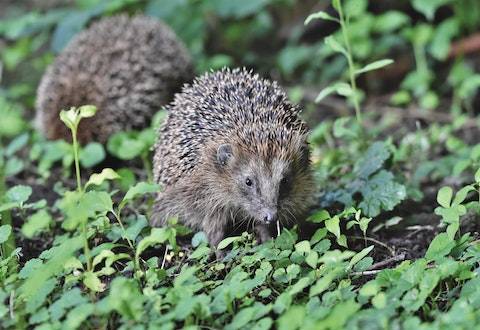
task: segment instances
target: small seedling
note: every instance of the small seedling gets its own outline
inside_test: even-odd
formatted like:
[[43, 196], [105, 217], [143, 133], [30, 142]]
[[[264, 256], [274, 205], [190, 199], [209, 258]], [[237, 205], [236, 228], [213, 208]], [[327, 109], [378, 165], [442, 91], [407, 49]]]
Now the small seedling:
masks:
[[80, 152], [80, 147], [77, 140], [77, 132], [80, 121], [84, 118], [88, 118], [94, 116], [97, 110], [96, 106], [90, 105], [86, 105], [77, 108], [73, 107], [68, 111], [62, 110], [60, 113], [60, 118], [64, 123], [71, 131], [74, 155], [75, 168], [76, 172], [77, 186], [78, 191], [82, 191], [81, 179], [79, 162], [80, 162], [79, 154]]
[[327, 96], [333, 93], [346, 97], [353, 103], [357, 120], [361, 124], [362, 120], [359, 97], [359, 91], [356, 82], [356, 77], [363, 73], [379, 69], [394, 62], [390, 59], [382, 59], [371, 63], [357, 70], [358, 65], [354, 62], [349, 35], [349, 16], [345, 15], [341, 0], [332, 0], [332, 6], [338, 12], [338, 17], [334, 17], [322, 11], [309, 15], [305, 21], [305, 26], [315, 19], [321, 19], [333, 21], [340, 25], [342, 40], [340, 41], [333, 35], [326, 37], [325, 42], [333, 51], [342, 54], [347, 60], [348, 66], [349, 84], [342, 82], [337, 82], [323, 89], [318, 95], [315, 100], [317, 103]]

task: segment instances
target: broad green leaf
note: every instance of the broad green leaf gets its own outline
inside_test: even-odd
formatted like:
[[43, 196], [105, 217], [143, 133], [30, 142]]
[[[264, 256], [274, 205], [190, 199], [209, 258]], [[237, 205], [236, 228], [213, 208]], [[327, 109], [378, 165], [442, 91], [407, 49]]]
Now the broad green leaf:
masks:
[[12, 231], [12, 229], [10, 225], [4, 225], [0, 226], [0, 244], [1, 244], [7, 241]]
[[362, 259], [371, 252], [371, 250], [375, 247], [372, 245], [370, 246], [365, 248], [361, 251], [354, 255], [350, 261], [348, 267], [351, 268]]
[[84, 276], [83, 281], [83, 282], [87, 288], [88, 287], [91, 291], [97, 292], [101, 292], [105, 290], [105, 286], [100, 280], [97, 276], [97, 275], [92, 272], [88, 271], [90, 272], [86, 272], [82, 275]]
[[111, 250], [107, 249], [106, 249], [104, 250], [103, 250], [97, 255], [93, 258], [92, 265], [94, 267], [98, 265], [100, 263], [105, 259], [111, 257], [115, 255]]
[[325, 220], [325, 226], [329, 232], [333, 233], [338, 239], [340, 236], [340, 228], [339, 224], [340, 220], [338, 216], [335, 216], [330, 219]]
[[362, 73], [363, 73], [379, 69], [388, 65], [392, 64], [394, 61], [390, 59], [383, 59], [371, 63], [358, 70], [355, 71], [355, 74], [358, 75]]
[[339, 22], [339, 20], [337, 18], [333, 17], [325, 12], [323, 11], [318, 11], [318, 12], [311, 14], [310, 14], [304, 22], [304, 25], [308, 25], [312, 20], [320, 19], [329, 20], [337, 22]]
[[361, 184], [360, 191], [363, 197], [363, 201], [359, 205], [365, 215], [372, 217], [377, 216], [383, 210], [390, 211], [406, 197], [406, 187], [394, 181], [393, 173], [383, 170], [382, 170]]
[[218, 244], [217, 249], [220, 250], [221, 250], [227, 247], [234, 242], [239, 240], [240, 238], [241, 240], [241, 236], [234, 236], [232, 237], [228, 237], [224, 239]]
[[345, 247], [345, 248], [349, 247], [347, 245], [347, 240], [345, 235], [341, 234], [337, 239], [337, 243], [341, 246]]
[[449, 237], [447, 233], [440, 233], [433, 239], [428, 248], [425, 255], [425, 258], [432, 260], [448, 255], [455, 245], [455, 242]]
[[200, 246], [199, 246], [190, 254], [188, 258], [194, 260], [199, 259], [210, 254], [211, 249], [208, 246], [202, 245]]
[[12, 156], [21, 149], [28, 143], [29, 139], [29, 134], [27, 133], [23, 133], [17, 137], [12, 140], [8, 145], [5, 151], [5, 155], [8, 157]]
[[318, 259], [318, 254], [317, 252], [313, 250], [314, 251], [310, 251], [305, 259], [305, 261], [311, 268], [315, 269], [317, 265]]
[[86, 188], [91, 185], [101, 185], [104, 181], [108, 180], [112, 180], [120, 178], [120, 177], [113, 169], [109, 168], [104, 168], [101, 173], [96, 174], [92, 174], [89, 179], [85, 186], [85, 188]]
[[15, 203], [20, 206], [22, 206], [24, 202], [28, 200], [32, 193], [32, 188], [29, 186], [22, 185], [18, 185], [9, 189], [6, 193], [6, 197], [7, 201], [14, 203]]
[[362, 178], [366, 178], [373, 174], [377, 171], [382, 168], [386, 160], [390, 158], [391, 153], [386, 142], [378, 141], [370, 145], [365, 153], [355, 164], [354, 171], [358, 176]]
[[434, 19], [434, 15], [438, 8], [453, 1], [454, 0], [412, 0], [412, 4], [413, 8], [424, 15], [430, 21]]
[[93, 142], [88, 144], [80, 150], [80, 156], [79, 154], [80, 161], [82, 166], [86, 168], [90, 168], [100, 163], [104, 160], [106, 155], [103, 146], [99, 143]]
[[154, 193], [159, 191], [161, 187], [157, 184], [153, 184], [144, 182], [139, 182], [134, 186], [129, 189], [120, 204], [121, 208], [122, 207], [129, 201], [133, 200], [139, 196], [144, 195], [148, 193]]
[[336, 40], [334, 36], [329, 36], [325, 38], [325, 44], [329, 46], [333, 51], [341, 53], [346, 56], [348, 56], [348, 54], [345, 48]]
[[46, 230], [52, 222], [52, 218], [50, 214], [45, 210], [40, 210], [31, 216], [26, 223], [23, 224], [21, 229], [23, 236], [24, 234], [27, 238], [31, 238], [39, 233]]
[[76, 109], [72, 107], [67, 111], [62, 109], [59, 115], [61, 120], [68, 128], [72, 130], [76, 129], [77, 121], [77, 116], [75, 110]]
[[318, 103], [323, 100], [323, 99], [336, 91], [336, 87], [333, 85], [331, 86], [329, 86], [321, 90], [315, 99], [315, 103]]
[[346, 83], [340, 82], [335, 84], [335, 89], [336, 93], [342, 96], [349, 97], [353, 95], [353, 91], [350, 85]]
[[137, 246], [136, 251], [136, 258], [137, 262], [141, 253], [147, 248], [152, 245], [165, 243], [169, 239], [172, 234], [172, 232], [167, 228], [152, 228], [150, 235], [147, 236], [140, 241]]
[[480, 167], [475, 173], [475, 182], [480, 183]]
[[458, 205], [464, 202], [469, 192], [474, 191], [475, 191], [475, 189], [472, 185], [468, 185], [459, 190], [455, 195], [454, 199], [451, 206]]
[[310, 252], [311, 250], [310, 244], [309, 241], [305, 240], [304, 240], [300, 242], [299, 241], [296, 245], [295, 243], [295, 250], [300, 253], [302, 254], [306, 254]]
[[386, 296], [384, 292], [380, 292], [372, 298], [372, 304], [375, 308], [380, 309], [381, 309], [385, 308], [387, 304], [387, 300]]
[[446, 208], [450, 207], [451, 202], [453, 194], [453, 192], [452, 188], [448, 187], [443, 187], [438, 191], [437, 196], [437, 202], [442, 206]]
[[84, 241], [82, 235], [65, 240], [62, 244], [51, 249], [52, 256], [47, 262], [39, 266], [35, 272], [35, 276], [31, 276], [26, 280], [20, 284], [19, 291], [22, 296], [26, 298], [31, 297], [37, 293], [45, 282], [53, 276], [63, 271], [65, 262], [78, 250], [83, 247]]
[[456, 222], [449, 224], [447, 227], [446, 232], [448, 236], [451, 240], [454, 240], [455, 238], [455, 236], [459, 229], [460, 224], [458, 223], [460, 222]]
[[80, 107], [79, 106], [78, 110], [80, 118], [87, 118], [92, 117], [96, 114], [97, 110], [97, 109], [95, 106], [91, 105], [85, 105]]
[[376, 295], [380, 289], [379, 285], [376, 281], [372, 280], [373, 281], [368, 282], [361, 287], [360, 292], [359, 290], [360, 295], [368, 297]]
[[206, 232], [201, 231], [196, 233], [195, 233], [193, 237], [191, 242], [193, 247], [197, 247], [198, 246], [202, 243], [204, 243], [208, 244], [208, 239], [205, 233]]
[[124, 277], [116, 277], [111, 283], [109, 292], [108, 301], [109, 306], [118, 312], [123, 317], [128, 320], [133, 320], [140, 321], [145, 313], [143, 304], [145, 297], [141, 294], [137, 280]]

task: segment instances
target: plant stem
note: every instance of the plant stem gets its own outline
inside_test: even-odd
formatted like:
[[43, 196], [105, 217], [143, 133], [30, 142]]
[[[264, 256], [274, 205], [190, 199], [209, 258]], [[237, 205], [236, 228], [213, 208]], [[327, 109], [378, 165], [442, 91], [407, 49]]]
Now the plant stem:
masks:
[[92, 263], [89, 246], [88, 243], [88, 237], [86, 221], [88, 220], [84, 220], [82, 225], [82, 229], [84, 237], [84, 253], [87, 264], [87, 271], [92, 271]]
[[349, 75], [351, 87], [353, 92], [353, 96], [352, 98], [354, 105], [357, 120], [361, 125], [362, 121], [362, 118], [358, 99], [355, 75], [355, 68], [352, 56], [351, 48], [348, 35], [348, 31], [347, 24], [344, 17], [341, 1], [339, 1], [338, 11], [340, 20], [340, 24], [345, 45], [347, 52], [346, 56], [347, 58], [349, 69]]
[[147, 178], [148, 182], [153, 182], [153, 175], [151, 163], [150, 163], [148, 155], [148, 150], [147, 152], [144, 152], [141, 154], [141, 158], [143, 163], [144, 169], [145, 169], [147, 174]]
[[[79, 147], [77, 139], [77, 131], [75, 127], [71, 129], [74, 154], [74, 158], [76, 174], [77, 188], [78, 192], [83, 193], [83, 188], [81, 184], [81, 178], [79, 162]], [[82, 223], [82, 228], [84, 239], [84, 253], [87, 264], [87, 270], [92, 272], [92, 262], [88, 242], [87, 223], [86, 225], [87, 219]]]
[[78, 148], [79, 150], [76, 134], [76, 128], [74, 131], [72, 128], [72, 135], [74, 154], [74, 158], [76, 174], [77, 185], [77, 189], [79, 192], [83, 191], [81, 184], [80, 170], [79, 163], [79, 153]]
[[[16, 246], [14, 234], [13, 229], [12, 232], [7, 240], [2, 244], [1, 249], [2, 254], [3, 252], [3, 257], [7, 257], [11, 255], [11, 253], [15, 250]], [[0, 213], [1, 225], [8, 225], [12, 226], [12, 221], [10, 209]], [[0, 201], [6, 192], [5, 176], [3, 167], [0, 167]], [[12, 265], [15, 270], [18, 266], [17, 259], [13, 257], [12, 261]]]
[[121, 209], [118, 210], [118, 216], [116, 212], [112, 212], [114, 215], [121, 228], [122, 229], [124, 238], [127, 240], [128, 244], [133, 251], [135, 251], [135, 249], [131, 241], [127, 236], [126, 231], [120, 218], [120, 215]]

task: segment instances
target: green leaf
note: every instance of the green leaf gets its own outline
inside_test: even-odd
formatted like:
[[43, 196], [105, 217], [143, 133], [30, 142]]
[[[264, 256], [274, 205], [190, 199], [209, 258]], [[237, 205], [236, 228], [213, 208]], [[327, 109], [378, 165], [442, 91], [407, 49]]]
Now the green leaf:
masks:
[[321, 90], [315, 99], [315, 101], [313, 102], [317, 103], [321, 102], [323, 99], [336, 91], [336, 87], [334, 86], [329, 86]]
[[325, 12], [323, 11], [318, 11], [318, 12], [311, 14], [310, 14], [304, 22], [304, 25], [308, 25], [312, 20], [320, 19], [333, 21], [338, 22], [340, 21], [337, 18], [333, 17]]
[[424, 15], [430, 21], [434, 19], [434, 15], [438, 8], [453, 1], [454, 0], [412, 0], [412, 4], [413, 8]]
[[62, 122], [71, 130], [75, 130], [77, 126], [77, 115], [74, 106], [67, 111], [65, 110], [61, 110], [59, 116]]
[[83, 247], [84, 241], [82, 235], [65, 240], [62, 244], [51, 249], [51, 257], [47, 262], [39, 266], [34, 272], [35, 276], [29, 276], [24, 282], [20, 284], [19, 291], [22, 296], [26, 298], [32, 297], [39, 291], [46, 281], [63, 270], [64, 265], [67, 260], [72, 257], [75, 252]]
[[124, 160], [128, 160], [136, 158], [150, 147], [143, 141], [138, 138], [138, 133], [132, 132], [128, 133], [124, 132], [119, 132], [112, 135], [109, 139], [107, 145], [107, 149], [110, 153], [119, 158]]
[[28, 200], [32, 193], [32, 188], [29, 186], [22, 185], [18, 185], [9, 189], [6, 193], [6, 197], [7, 201], [14, 203], [15, 203], [20, 206], [22, 206], [24, 202]]
[[194, 260], [199, 259], [210, 254], [211, 249], [208, 246], [202, 245], [200, 246], [199, 246], [190, 254], [188, 258]]
[[383, 165], [387, 159], [389, 159], [391, 154], [389, 149], [387, 143], [379, 141], [372, 143], [363, 156], [355, 163], [354, 172], [361, 178], [366, 178], [368, 177], [383, 167]]
[[105, 287], [105, 286], [96, 275], [92, 272], [84, 272], [83, 275], [83, 281], [84, 285], [94, 292], [100, 292], [104, 291]]
[[480, 167], [475, 173], [475, 182], [480, 183]]
[[12, 227], [9, 225], [4, 225], [0, 226], [0, 244], [1, 244], [7, 241], [12, 231]]
[[442, 206], [446, 208], [450, 207], [451, 202], [453, 194], [453, 192], [452, 188], [448, 187], [443, 187], [438, 191], [437, 196], [437, 202]]
[[305, 261], [311, 268], [315, 269], [317, 265], [318, 259], [318, 253], [315, 251], [310, 251], [305, 259]]
[[87, 118], [92, 117], [96, 114], [97, 110], [97, 108], [93, 105], [86, 105], [79, 107], [78, 110], [80, 118]]
[[358, 70], [355, 71], [355, 74], [358, 75], [362, 73], [363, 73], [379, 69], [388, 65], [392, 64], [394, 61], [390, 59], [383, 59], [371, 63]]
[[89, 179], [85, 186], [85, 188], [86, 188], [91, 185], [101, 185], [104, 181], [108, 180], [112, 180], [120, 178], [120, 177], [113, 169], [109, 168], [104, 168], [101, 173], [97, 174], [92, 174]]
[[328, 231], [332, 233], [338, 238], [340, 237], [340, 228], [339, 224], [340, 220], [338, 216], [335, 216], [330, 219], [327, 219], [325, 222], [325, 226]]
[[320, 91], [315, 100], [316, 104], [322, 100], [329, 95], [333, 93], [337, 93], [339, 95], [347, 97], [351, 96], [353, 93], [353, 91], [350, 85], [346, 83], [342, 82], [338, 82], [333, 85], [327, 87]]
[[90, 168], [100, 163], [104, 160], [106, 155], [103, 146], [99, 143], [93, 142], [88, 144], [80, 150], [80, 154], [79, 156], [81, 164], [84, 168]]
[[227, 247], [234, 242], [239, 240], [240, 238], [241, 240], [241, 236], [234, 236], [232, 237], [228, 237], [224, 239], [218, 244], [217, 249], [220, 250], [221, 250]]
[[464, 187], [457, 192], [453, 201], [452, 206], [457, 205], [458, 205], [464, 202], [469, 192], [474, 191], [475, 191], [475, 188], [471, 185], [469, 185]]
[[448, 236], [451, 240], [454, 240], [455, 236], [459, 229], [460, 224], [459, 222], [455, 222], [448, 225], [447, 228], [446, 232]]
[[409, 16], [404, 13], [399, 11], [392, 10], [375, 16], [375, 21], [372, 28], [376, 32], [385, 34], [386, 33], [392, 32], [408, 24], [410, 20]]
[[172, 233], [169, 229], [170, 228], [152, 228], [150, 235], [147, 236], [140, 241], [137, 246], [136, 251], [136, 255], [135, 257], [138, 263], [140, 254], [147, 248], [153, 245], [165, 243], [171, 237]]
[[300, 253], [303, 254], [305, 254], [310, 253], [311, 249], [309, 241], [305, 240], [304, 240], [300, 242], [299, 241], [296, 245], [295, 243], [295, 250]]
[[440, 233], [433, 239], [428, 248], [424, 257], [429, 260], [433, 260], [438, 259], [447, 255], [448, 255], [455, 245], [455, 242], [449, 237], [447, 233]]
[[108, 299], [108, 305], [115, 310], [126, 319], [140, 321], [145, 313], [143, 303], [145, 298], [141, 293], [139, 289], [137, 280], [124, 277], [116, 277], [112, 282], [110, 287]]
[[333, 51], [343, 54], [344, 56], [348, 56], [348, 54], [345, 48], [336, 40], [334, 36], [329, 36], [325, 38], [325, 44], [329, 46]]
[[123, 207], [127, 202], [132, 200], [140, 196], [144, 195], [148, 193], [155, 193], [160, 191], [160, 187], [158, 184], [154, 184], [143, 182], [139, 182], [134, 186], [129, 189], [120, 204], [120, 207]]
[[373, 176], [360, 187], [360, 191], [363, 197], [363, 201], [359, 205], [365, 215], [372, 217], [377, 216], [381, 210], [391, 210], [403, 200], [406, 196], [406, 187], [394, 181], [393, 173], [383, 170]]
[[369, 254], [374, 247], [373, 245], [370, 246], [365, 248], [361, 251], [354, 255], [350, 261], [348, 267], [351, 268], [361, 260], [367, 255]]
[[21, 229], [23, 236], [24, 234], [27, 238], [31, 238], [43, 231], [47, 230], [52, 222], [52, 218], [50, 214], [45, 210], [40, 210], [31, 216], [26, 223], [23, 224]]
[[335, 89], [336, 93], [342, 96], [349, 97], [353, 95], [353, 90], [349, 84], [341, 82], [335, 84]]
[[8, 145], [8, 146], [5, 151], [5, 156], [10, 157], [20, 150], [28, 143], [29, 139], [29, 135], [28, 133], [24, 133], [13, 139]]
[[380, 292], [372, 298], [372, 304], [375, 308], [380, 309], [386, 308], [387, 300], [385, 293], [384, 292]]

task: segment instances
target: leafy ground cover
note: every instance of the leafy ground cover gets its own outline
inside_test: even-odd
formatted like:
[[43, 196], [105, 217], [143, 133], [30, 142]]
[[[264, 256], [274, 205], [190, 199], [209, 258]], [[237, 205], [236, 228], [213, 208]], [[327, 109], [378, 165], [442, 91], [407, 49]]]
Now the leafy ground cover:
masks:
[[[304, 2], [264, 0], [232, 1], [108, 1], [83, 0], [70, 7], [37, 8], [31, 3], [1, 3], [0, 40], [2, 83], [0, 90], [0, 328], [74, 329], [78, 328], [167, 329], [341, 329], [476, 329], [480, 323], [480, 219], [480, 141], [478, 111], [479, 61], [471, 42], [480, 28], [480, 5], [475, 1], [396, 1], [374, 2], [360, 1]], [[305, 225], [281, 229], [273, 240], [261, 245], [243, 230], [219, 243], [228, 252], [224, 260], [214, 260], [204, 233], [194, 233], [172, 219], [168, 227], [151, 229], [148, 224], [155, 193], [162, 188], [151, 182], [151, 149], [156, 137], [155, 130], [166, 115], [160, 111], [149, 128], [138, 132], [121, 132], [111, 137], [105, 146], [94, 142], [84, 146], [64, 141], [46, 141], [31, 125], [36, 84], [46, 65], [68, 40], [91, 20], [118, 12], [143, 12], [166, 20], [187, 44], [196, 61], [198, 73], [225, 65], [245, 65], [281, 82], [288, 89], [291, 99], [301, 104], [312, 130], [310, 138], [318, 195]], [[85, 106], [63, 112], [61, 118], [74, 137], [80, 119], [97, 115], [95, 107]]]

